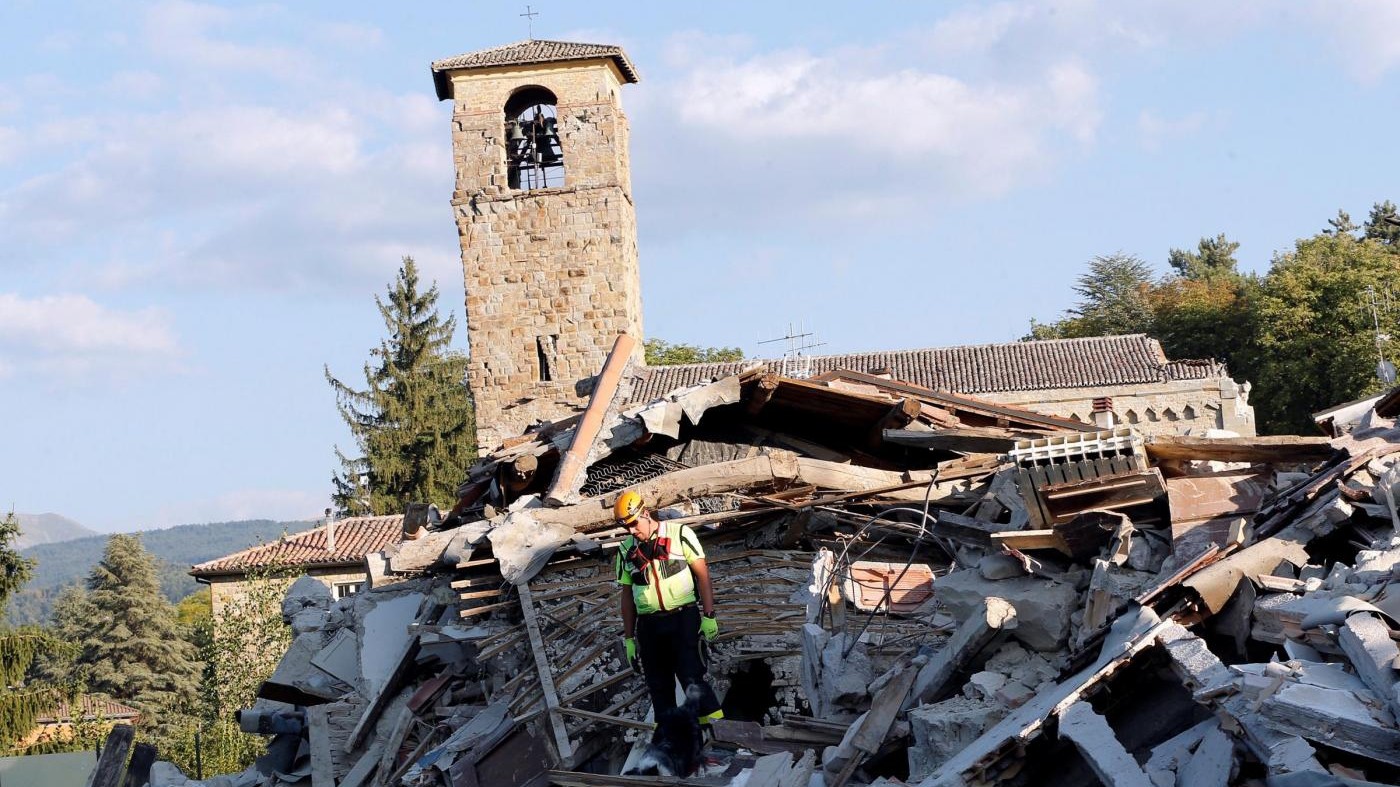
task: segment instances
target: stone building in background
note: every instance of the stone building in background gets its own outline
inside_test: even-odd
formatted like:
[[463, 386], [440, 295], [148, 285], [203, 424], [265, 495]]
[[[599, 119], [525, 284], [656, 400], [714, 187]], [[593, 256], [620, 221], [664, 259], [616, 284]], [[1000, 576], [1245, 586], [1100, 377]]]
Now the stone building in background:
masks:
[[336, 600], [368, 589], [372, 584], [367, 557], [401, 541], [403, 537], [403, 515], [357, 517], [330, 521], [320, 527], [283, 537], [275, 542], [254, 547], [193, 566], [189, 572], [198, 582], [210, 585], [212, 614], [217, 622], [232, 605], [247, 598], [252, 576], [289, 572], [289, 576], [309, 575], [324, 583]]
[[476, 406], [479, 445], [489, 448], [540, 419], [550, 420], [579, 408], [575, 382], [597, 373], [618, 333], [642, 336], [642, 311], [635, 214], [631, 192], [627, 120], [620, 102], [621, 86], [639, 81], [635, 68], [619, 46], [532, 40], [444, 59], [431, 64], [439, 100], [453, 100], [452, 135], [456, 177], [452, 201], [463, 257], [470, 356], [469, 383]]
[[[431, 64], [438, 98], [453, 101], [452, 134], [456, 178], [452, 201], [462, 252], [470, 349], [469, 384], [476, 404], [478, 444], [488, 450], [539, 420], [556, 420], [582, 410], [587, 401], [576, 392], [576, 383], [598, 373], [616, 336], [626, 331], [642, 342], [642, 310], [636, 224], [630, 181], [627, 121], [620, 104], [621, 86], [639, 81], [636, 70], [620, 46], [531, 40], [443, 59]], [[1138, 335], [849, 354], [767, 362], [791, 377], [847, 369], [1086, 421], [1128, 423], [1149, 434], [1222, 428], [1248, 435], [1256, 431], [1246, 387], [1238, 385], [1219, 362], [1169, 360], [1156, 340]], [[638, 402], [757, 362], [644, 369], [633, 394]]]

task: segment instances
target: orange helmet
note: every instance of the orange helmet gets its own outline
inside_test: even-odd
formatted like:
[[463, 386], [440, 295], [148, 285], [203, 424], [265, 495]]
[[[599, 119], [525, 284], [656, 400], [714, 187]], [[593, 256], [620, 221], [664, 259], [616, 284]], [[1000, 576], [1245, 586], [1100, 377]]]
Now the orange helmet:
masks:
[[614, 513], [616, 521], [623, 525], [629, 525], [636, 520], [643, 508], [643, 498], [637, 491], [629, 490], [619, 495], [614, 505]]

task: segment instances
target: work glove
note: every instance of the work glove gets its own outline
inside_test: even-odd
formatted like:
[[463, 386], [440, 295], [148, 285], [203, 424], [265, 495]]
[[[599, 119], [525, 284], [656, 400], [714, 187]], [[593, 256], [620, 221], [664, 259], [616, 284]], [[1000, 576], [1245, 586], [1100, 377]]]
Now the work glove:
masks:
[[700, 630], [706, 641], [713, 641], [717, 636], [719, 629], [718, 623], [714, 615], [702, 616], [700, 622]]
[[632, 670], [639, 673], [642, 671], [641, 664], [638, 654], [637, 643], [635, 637], [627, 637], [623, 639], [626, 657]]

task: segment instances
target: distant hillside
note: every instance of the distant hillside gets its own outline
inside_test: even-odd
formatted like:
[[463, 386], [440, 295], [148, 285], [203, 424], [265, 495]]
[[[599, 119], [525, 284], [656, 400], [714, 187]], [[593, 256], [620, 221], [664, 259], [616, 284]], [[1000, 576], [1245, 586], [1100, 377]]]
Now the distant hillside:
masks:
[[68, 541], [98, 534], [97, 532], [86, 527], [75, 521], [54, 513], [32, 514], [16, 513], [20, 526], [20, 534], [13, 547], [22, 550], [32, 546]]
[[[171, 601], [176, 601], [198, 589], [198, 584], [186, 573], [192, 565], [277, 539], [284, 533], [294, 533], [313, 527], [313, 522], [276, 522], [268, 520], [185, 525], [139, 533], [145, 548], [161, 561], [160, 572], [162, 590]], [[41, 544], [22, 550], [22, 554], [37, 561], [31, 580], [11, 601], [5, 617], [12, 623], [17, 624], [46, 621], [54, 597], [64, 586], [82, 582], [101, 557], [107, 539], [107, 535], [94, 535], [60, 543]]]

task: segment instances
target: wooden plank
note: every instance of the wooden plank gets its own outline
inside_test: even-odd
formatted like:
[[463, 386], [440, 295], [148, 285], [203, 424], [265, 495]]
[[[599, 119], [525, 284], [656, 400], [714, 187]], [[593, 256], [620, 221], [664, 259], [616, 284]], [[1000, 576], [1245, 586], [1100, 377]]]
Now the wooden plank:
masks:
[[884, 431], [883, 438], [885, 442], [931, 450], [939, 450], [969, 453], [1004, 454], [1013, 448], [1017, 439], [1024, 435], [993, 428], [964, 428], [942, 429], [929, 432], [900, 429], [888, 429]]
[[137, 743], [131, 756], [128, 766], [125, 781], [125, 787], [145, 787], [149, 780], [151, 768], [156, 759], [157, 752], [155, 746], [145, 743]]
[[579, 421], [568, 449], [561, 457], [550, 486], [544, 497], [545, 503], [556, 507], [577, 502], [579, 489], [584, 482], [585, 470], [604, 423], [621, 405], [620, 400], [630, 393], [630, 385], [624, 378], [624, 372], [631, 364], [631, 359], [637, 340], [626, 332], [618, 335], [605, 361], [602, 369], [595, 379], [589, 402]]
[[1064, 552], [1068, 552], [1056, 530], [1049, 530], [1031, 530], [1000, 532], [991, 534], [991, 539], [994, 545], [1020, 550], [1037, 549], [1054, 549]]
[[552, 674], [539, 628], [528, 582], [518, 586], [521, 607], [535, 665], [539, 678], [558, 756], [561, 761], [568, 761], [573, 755], [573, 747], [568, 737], [567, 729], [559, 714], [560, 706]]
[[311, 766], [312, 787], [335, 787], [334, 763], [330, 737], [330, 730], [327, 704], [307, 707], [308, 732]]
[[1147, 438], [1144, 446], [1148, 456], [1155, 460], [1201, 460], [1235, 462], [1279, 463], [1325, 461], [1337, 451], [1327, 437], [1283, 435], [1248, 437], [1216, 438], [1176, 435], [1155, 435]]
[[655, 726], [649, 722], [639, 721], [601, 713], [595, 713], [574, 708], [562, 707], [557, 710], [560, 713], [600, 722], [633, 729], [637, 729], [649, 731]]
[[99, 755], [96, 765], [86, 783], [87, 787], [118, 787], [134, 737], [134, 728], [130, 725], [120, 724], [114, 726], [108, 735]]

